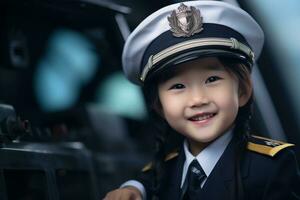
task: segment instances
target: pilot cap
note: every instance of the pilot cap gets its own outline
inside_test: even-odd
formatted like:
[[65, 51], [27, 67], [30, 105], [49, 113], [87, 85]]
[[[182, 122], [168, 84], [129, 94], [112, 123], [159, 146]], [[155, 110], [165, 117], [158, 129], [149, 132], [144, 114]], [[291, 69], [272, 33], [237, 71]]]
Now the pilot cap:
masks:
[[123, 69], [126, 76], [130, 81], [141, 86], [150, 77], [162, 69], [195, 59], [208, 56], [228, 57], [238, 59], [250, 68], [260, 55], [264, 41], [264, 35], [262, 30], [255, 20], [246, 12], [240, 8], [224, 2], [216, 1], [189, 1], [178, 3], [167, 6], [155, 12], [142, 21], [130, 35], [126, 41], [123, 51], [122, 58]]

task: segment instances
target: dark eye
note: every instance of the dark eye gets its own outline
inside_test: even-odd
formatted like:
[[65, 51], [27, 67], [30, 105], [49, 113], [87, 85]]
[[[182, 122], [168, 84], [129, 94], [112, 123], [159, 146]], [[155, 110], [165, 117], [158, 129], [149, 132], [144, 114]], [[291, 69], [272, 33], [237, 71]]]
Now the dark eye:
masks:
[[221, 79], [220, 77], [216, 76], [212, 76], [208, 78], [205, 82], [206, 83], [211, 83]]
[[171, 86], [170, 89], [170, 90], [173, 89], [182, 89], [186, 87], [182, 84], [175, 84]]

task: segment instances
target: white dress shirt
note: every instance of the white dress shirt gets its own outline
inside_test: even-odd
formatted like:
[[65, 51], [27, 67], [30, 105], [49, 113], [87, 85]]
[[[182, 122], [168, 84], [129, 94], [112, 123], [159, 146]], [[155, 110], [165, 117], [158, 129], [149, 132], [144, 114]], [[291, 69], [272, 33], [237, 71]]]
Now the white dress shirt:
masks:
[[[214, 168], [216, 164], [224, 152], [226, 148], [231, 140], [233, 135], [231, 130], [221, 136], [209, 145], [199, 153], [196, 157], [192, 155], [190, 151], [189, 152], [188, 143], [186, 139], [184, 142], [184, 151], [186, 159], [184, 163], [183, 169], [182, 173], [181, 186], [182, 187], [186, 177], [189, 166], [194, 159], [198, 159], [197, 160], [203, 169], [205, 173], [207, 178], [203, 181], [201, 186], [202, 188], [207, 179]], [[132, 186], [137, 188], [141, 193], [143, 198], [143, 200], [146, 200], [146, 191], [143, 185], [139, 182], [135, 180], [129, 180], [121, 185], [121, 188], [128, 186]]]

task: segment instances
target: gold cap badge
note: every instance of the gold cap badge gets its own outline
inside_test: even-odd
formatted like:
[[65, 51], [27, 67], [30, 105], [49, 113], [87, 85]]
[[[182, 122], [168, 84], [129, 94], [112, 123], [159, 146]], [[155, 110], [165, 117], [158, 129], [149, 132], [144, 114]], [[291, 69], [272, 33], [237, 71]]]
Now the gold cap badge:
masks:
[[170, 29], [175, 37], [189, 37], [203, 30], [202, 25], [202, 19], [203, 19], [200, 13], [200, 10], [192, 6], [189, 7], [181, 3], [177, 10], [172, 11], [171, 15], [168, 18], [169, 24], [171, 28], [172, 29]]

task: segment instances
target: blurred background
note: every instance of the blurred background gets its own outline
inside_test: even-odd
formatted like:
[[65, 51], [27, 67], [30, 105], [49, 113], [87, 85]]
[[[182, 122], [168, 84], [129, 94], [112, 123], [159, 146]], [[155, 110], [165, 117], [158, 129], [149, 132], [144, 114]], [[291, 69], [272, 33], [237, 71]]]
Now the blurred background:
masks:
[[[122, 72], [121, 55], [124, 42], [132, 30], [148, 15], [164, 6], [181, 1], [111, 0], [1, 0], [0, 5], [0, 189], [0, 199], [50, 199], [101, 199], [106, 192], [117, 187], [123, 182], [135, 176], [138, 172], [151, 158], [154, 147], [153, 130], [148, 120], [142, 91], [136, 86], [127, 81]], [[281, 140], [300, 145], [300, 88], [299, 84], [300, 70], [300, 26], [300, 2], [296, 0], [283, 1], [277, 0], [238, 0], [226, 0], [235, 5], [240, 6], [252, 15], [263, 28], [266, 40], [262, 55], [254, 69], [253, 76], [255, 95], [255, 111], [252, 121], [254, 134]], [[297, 156], [300, 150], [297, 146]]]

